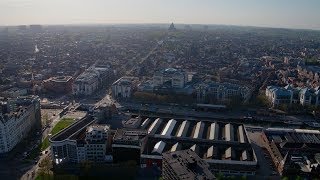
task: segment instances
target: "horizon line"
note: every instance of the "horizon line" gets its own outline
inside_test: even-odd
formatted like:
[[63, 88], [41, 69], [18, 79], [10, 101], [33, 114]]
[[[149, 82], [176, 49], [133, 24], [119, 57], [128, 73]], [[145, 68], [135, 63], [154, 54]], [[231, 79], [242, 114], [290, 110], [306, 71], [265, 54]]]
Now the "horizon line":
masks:
[[166, 24], [170, 25], [172, 23], [176, 24], [174, 25], [194, 25], [213, 26], [225, 26], [244, 27], [258, 28], [277, 29], [296, 30], [318, 31], [320, 31], [320, 27], [319, 29], [308, 28], [304, 28], [284, 27], [279, 27], [259, 25], [250, 25], [230, 24], [218, 24], [210, 23], [206, 24], [202, 23], [174, 23], [174, 22], [166, 23], [161, 22], [157, 23], [153, 23], [149, 22], [145, 23], [99, 23], [93, 22], [95, 23], [61, 23], [45, 24], [38, 23], [22, 24], [4, 25], [0, 25], [0, 27], [7, 27], [26, 26], [34, 25], [49, 26], [85, 26], [104, 25], [168, 25]]

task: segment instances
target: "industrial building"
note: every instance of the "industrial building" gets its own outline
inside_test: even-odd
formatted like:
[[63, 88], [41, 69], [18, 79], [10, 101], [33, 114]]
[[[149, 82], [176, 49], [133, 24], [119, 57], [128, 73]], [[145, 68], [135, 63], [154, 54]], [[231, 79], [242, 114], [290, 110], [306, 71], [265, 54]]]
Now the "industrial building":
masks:
[[[245, 128], [242, 124], [230, 123], [215, 121], [209, 121], [189, 119], [175, 119], [171, 118], [143, 117], [133, 117], [127, 120], [124, 124], [132, 128], [117, 129], [112, 136], [108, 134], [109, 140], [104, 141], [107, 148], [109, 144], [110, 153], [106, 153], [105, 149], [101, 148], [99, 152], [105, 152], [105, 162], [107, 158], [112, 162], [117, 163], [127, 161], [134, 161], [142, 167], [162, 166], [163, 153], [174, 153], [181, 150], [191, 150], [204, 161], [209, 164], [209, 170], [216, 173], [220, 172], [227, 175], [254, 175], [257, 167], [257, 160], [256, 155], [252, 147]], [[91, 154], [97, 155], [98, 150], [85, 148], [83, 147], [90, 147], [91, 142], [88, 134], [92, 128], [86, 128], [94, 123], [93, 118], [87, 116], [56, 135], [50, 138], [52, 152], [52, 156], [56, 163], [67, 162], [79, 162], [90, 159], [94, 161], [102, 161], [101, 156], [90, 158], [88, 152], [92, 152]], [[95, 130], [100, 130], [104, 128], [98, 128]], [[109, 132], [107, 127], [105, 132]], [[101, 131], [101, 135], [105, 131]]]
[[209, 169], [209, 164], [203, 160], [193, 151], [189, 149], [187, 150], [170, 152], [164, 153], [162, 154], [163, 158], [162, 163], [162, 175], [163, 179], [170, 180], [184, 179], [197, 180], [201, 180], [205, 179], [210, 180], [215, 179], [215, 177]]
[[[266, 148], [270, 154], [274, 164], [278, 171], [280, 175], [289, 176], [293, 174], [302, 176], [307, 177], [314, 173], [315, 169], [319, 166], [320, 160], [319, 156], [320, 154], [320, 131], [318, 130], [297, 129], [275, 128], [267, 128], [262, 133], [262, 138], [265, 144]], [[318, 175], [320, 174], [319, 167], [318, 170]]]
[[251, 146], [251, 143], [247, 136], [246, 130], [242, 124], [228, 123], [216, 121], [215, 122], [209, 121], [186, 119], [176, 119], [149, 117], [141, 117], [142, 119], [139, 128], [147, 131], [146, 144], [141, 146], [141, 165], [146, 167], [155, 165], [162, 166], [162, 154], [166, 152], [174, 152], [176, 151], [190, 149], [210, 165], [210, 170], [214, 172], [221, 172], [225, 174], [246, 175], [251, 175], [255, 174], [257, 163], [257, 159], [254, 151]]
[[30, 133], [31, 129], [41, 128], [41, 117], [40, 104], [40, 100], [38, 96], [23, 96], [25, 97], [11, 98], [0, 98], [0, 153], [6, 153], [10, 151]]

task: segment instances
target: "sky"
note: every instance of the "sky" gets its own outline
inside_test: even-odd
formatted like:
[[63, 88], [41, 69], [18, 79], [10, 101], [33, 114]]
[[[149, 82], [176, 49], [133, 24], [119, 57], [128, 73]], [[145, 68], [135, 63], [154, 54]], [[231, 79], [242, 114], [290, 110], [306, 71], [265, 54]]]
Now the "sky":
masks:
[[233, 25], [294, 28], [311, 29], [316, 29], [320, 30], [320, 0], [0, 0], [0, 25], [41, 24], [118, 24], [153, 23], [170, 23], [172, 22], [180, 24], [218, 24]]

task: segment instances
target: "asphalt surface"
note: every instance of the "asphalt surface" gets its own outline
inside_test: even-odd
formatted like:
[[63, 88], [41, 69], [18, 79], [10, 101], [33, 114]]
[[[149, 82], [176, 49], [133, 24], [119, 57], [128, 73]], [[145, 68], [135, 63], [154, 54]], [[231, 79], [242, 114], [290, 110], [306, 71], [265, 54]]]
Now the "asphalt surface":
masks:
[[263, 147], [264, 147], [264, 145], [261, 136], [261, 131], [253, 131], [247, 130], [248, 136], [252, 144], [252, 147], [256, 154], [259, 166], [260, 166], [257, 170], [255, 178], [258, 179], [268, 179], [271, 177], [275, 178], [278, 177], [279, 177], [272, 163], [271, 157], [270, 156]]

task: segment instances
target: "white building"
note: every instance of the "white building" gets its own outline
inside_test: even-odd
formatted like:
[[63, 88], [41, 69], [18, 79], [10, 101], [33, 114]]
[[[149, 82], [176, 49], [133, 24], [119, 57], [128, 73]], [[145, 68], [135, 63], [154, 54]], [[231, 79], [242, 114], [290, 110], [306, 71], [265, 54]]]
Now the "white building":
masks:
[[187, 82], [188, 80], [188, 74], [184, 71], [180, 69], [168, 68], [167, 69], [155, 72], [154, 76], [153, 77], [153, 86], [161, 86], [166, 84], [172, 87], [173, 88], [183, 88]]
[[76, 78], [72, 88], [73, 95], [77, 96], [82, 95], [88, 96], [93, 94], [98, 88], [102, 86], [102, 85], [105, 81], [106, 80], [108, 75], [111, 71], [107, 68], [97, 67], [91, 67], [81, 74]]
[[139, 79], [136, 77], [130, 77], [124, 76], [119, 79], [112, 84], [112, 96], [115, 98], [130, 98], [134, 89], [135, 89], [138, 83]]
[[28, 96], [26, 97], [20, 97], [14, 100], [15, 101], [9, 100], [5, 100], [7, 101], [0, 100], [0, 153], [5, 153], [11, 151], [22, 139], [26, 137], [32, 128], [39, 127], [40, 129], [41, 121], [40, 106], [40, 102], [39, 97], [35, 96]]
[[[105, 160], [106, 149], [107, 145], [108, 136], [110, 128], [109, 126], [97, 125], [92, 125], [87, 128], [86, 133], [85, 141], [84, 145], [85, 159], [81, 159], [80, 155], [79, 157], [78, 155], [78, 162], [85, 160], [93, 161], [97, 162], [101, 162]], [[79, 143], [78, 148], [78, 149], [81, 147]]]
[[207, 82], [199, 84], [196, 88], [197, 96], [197, 101], [200, 102], [212, 101], [227, 102], [231, 100], [233, 99], [231, 98], [239, 98], [239, 102], [247, 102], [250, 98], [252, 93], [251, 89], [245, 86], [236, 84], [226, 83], [213, 82], [209, 81], [211, 82]]
[[90, 117], [86, 117], [73, 124], [68, 128], [63, 130], [54, 136], [50, 138], [50, 142], [52, 153], [52, 157], [53, 161], [57, 164], [61, 163], [68, 162], [80, 163], [85, 161], [102, 162], [107, 161], [110, 159], [106, 153], [107, 146], [109, 146], [108, 141], [110, 129], [110, 125], [91, 125], [94, 121]]
[[318, 106], [320, 101], [320, 95], [319, 97], [320, 92], [319, 87], [317, 88], [311, 88], [303, 87], [305, 88], [296, 87], [292, 87], [288, 85], [284, 87], [272, 86], [268, 86], [265, 93], [267, 98], [271, 103], [273, 107], [279, 106], [281, 104], [286, 104], [290, 106], [294, 104], [301, 104], [302, 106], [311, 105]]

